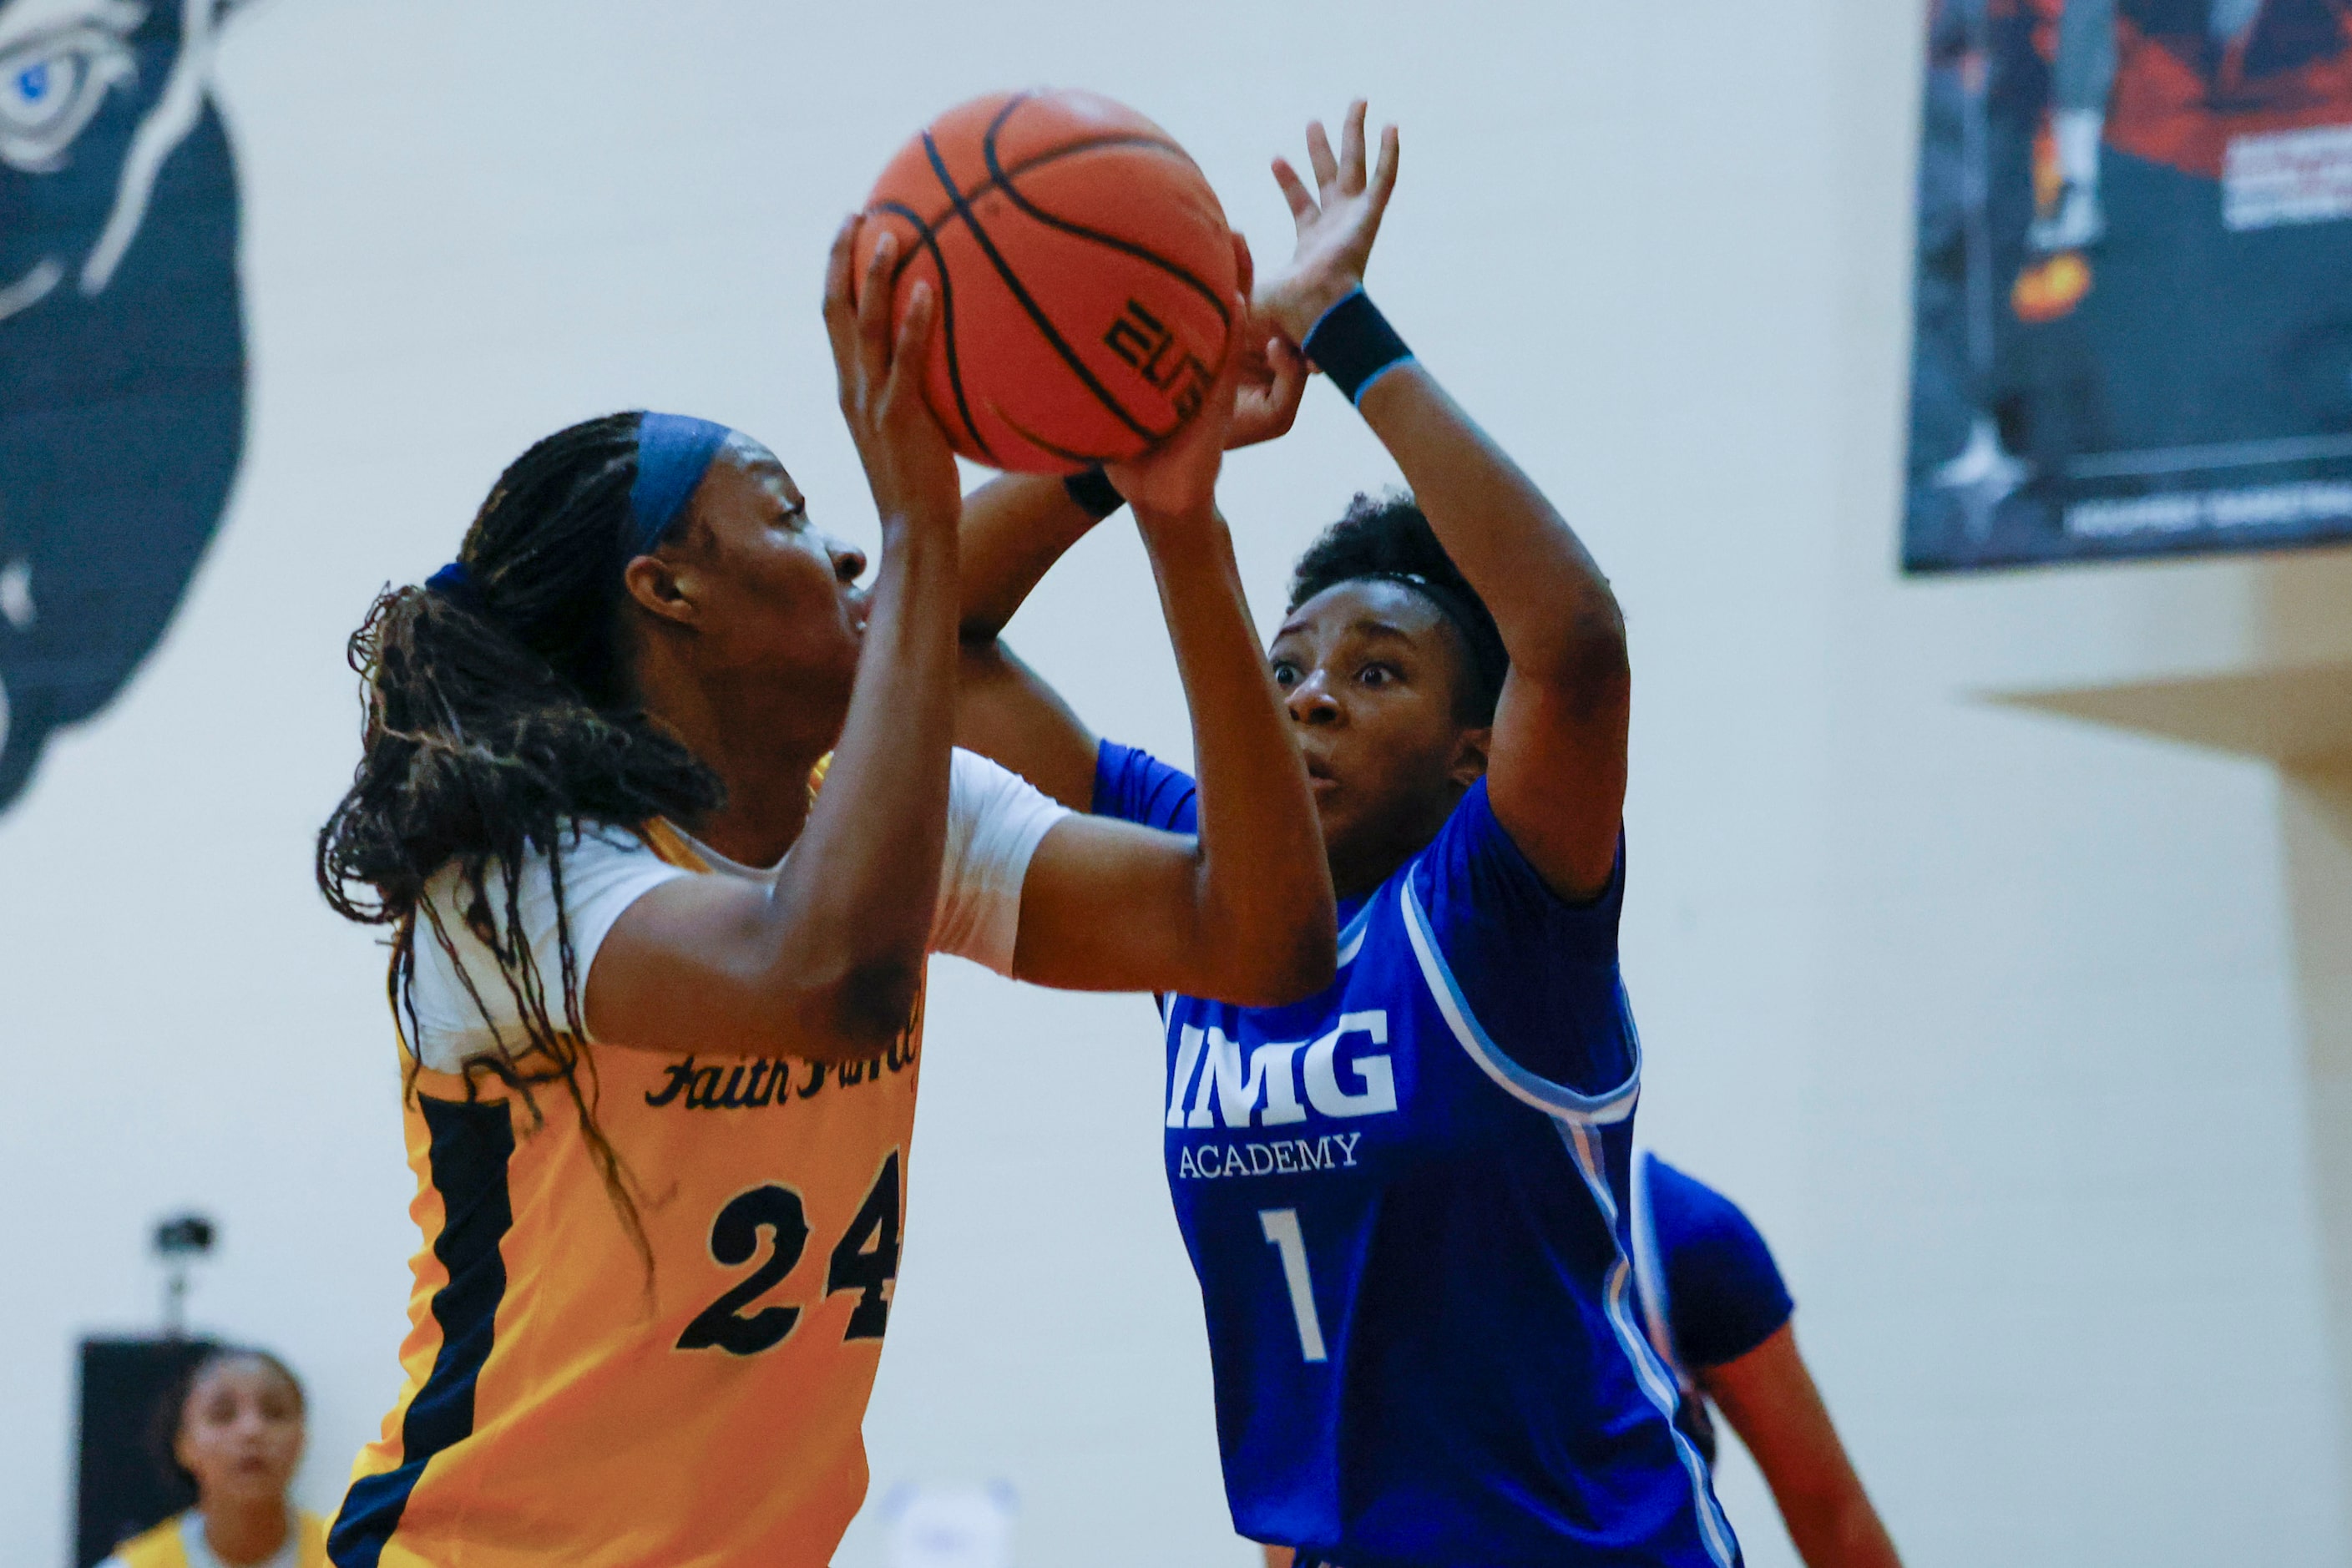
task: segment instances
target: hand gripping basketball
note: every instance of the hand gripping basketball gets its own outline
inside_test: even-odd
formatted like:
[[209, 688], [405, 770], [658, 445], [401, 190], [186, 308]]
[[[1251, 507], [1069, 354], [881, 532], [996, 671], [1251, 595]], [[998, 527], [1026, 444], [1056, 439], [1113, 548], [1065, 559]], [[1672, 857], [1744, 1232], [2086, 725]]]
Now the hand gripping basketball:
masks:
[[921, 395], [920, 379], [936, 318], [934, 299], [927, 284], [916, 286], [894, 330], [883, 279], [895, 256], [896, 241], [887, 237], [871, 248], [866, 287], [854, 294], [850, 279], [862, 220], [852, 216], [838, 232], [829, 258], [824, 310], [836, 366], [841, 408], [859, 453], [883, 525], [947, 519], [951, 525], [960, 514], [960, 483], [952, 451]]
[[[1150, 453], [1129, 463], [1107, 465], [1107, 475], [1146, 527], [1160, 519], [1202, 519], [1212, 511], [1223, 452], [1233, 444], [1237, 399], [1244, 379], [1245, 355], [1228, 348], [1220, 372], [1195, 416], [1174, 436]], [[1251, 329], [1246, 295], [1237, 289], [1229, 300], [1235, 337]]]
[[887, 271], [897, 313], [906, 312], [919, 282], [936, 291], [940, 323], [926, 357], [925, 395], [958, 452], [1001, 469], [1071, 473], [1098, 463], [1128, 462], [1173, 437], [1199, 409], [1228, 357], [1236, 277], [1230, 229], [1205, 177], [1165, 132], [1125, 106], [1088, 92], [1044, 90], [992, 95], [952, 109], [917, 135], [886, 167], [870, 197], [861, 261], [888, 234], [898, 248]]

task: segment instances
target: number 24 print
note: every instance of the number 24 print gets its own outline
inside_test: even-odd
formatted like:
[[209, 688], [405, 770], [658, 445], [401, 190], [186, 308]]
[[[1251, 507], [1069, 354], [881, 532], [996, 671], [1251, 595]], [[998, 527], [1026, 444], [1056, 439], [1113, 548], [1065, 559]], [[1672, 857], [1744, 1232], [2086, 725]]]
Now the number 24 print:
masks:
[[[708, 1244], [714, 1261], [731, 1268], [751, 1262], [760, 1252], [761, 1230], [771, 1233], [770, 1250], [765, 1260], [698, 1314], [676, 1342], [679, 1350], [719, 1349], [739, 1356], [755, 1355], [782, 1342], [798, 1323], [803, 1309], [797, 1304], [778, 1304], [747, 1311], [751, 1304], [792, 1272], [805, 1250], [811, 1234], [801, 1194], [793, 1187], [772, 1183], [740, 1193], [720, 1208], [712, 1224]], [[824, 1296], [853, 1289], [860, 1294], [843, 1335], [845, 1341], [883, 1338], [890, 1303], [884, 1292], [896, 1277], [900, 1249], [900, 1153], [893, 1149], [854, 1218], [833, 1248], [827, 1266]]]

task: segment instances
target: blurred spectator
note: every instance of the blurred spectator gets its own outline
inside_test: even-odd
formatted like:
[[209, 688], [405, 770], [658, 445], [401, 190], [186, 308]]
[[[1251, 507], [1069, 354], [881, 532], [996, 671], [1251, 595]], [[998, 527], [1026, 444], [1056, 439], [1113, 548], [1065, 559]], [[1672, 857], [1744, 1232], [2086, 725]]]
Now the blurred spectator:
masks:
[[196, 1487], [197, 1504], [124, 1543], [99, 1568], [327, 1568], [325, 1521], [296, 1508], [286, 1495], [306, 1447], [306, 1400], [299, 1382], [278, 1358], [257, 1348], [223, 1347], [199, 1360], [160, 1409], [157, 1435], [168, 1462]]

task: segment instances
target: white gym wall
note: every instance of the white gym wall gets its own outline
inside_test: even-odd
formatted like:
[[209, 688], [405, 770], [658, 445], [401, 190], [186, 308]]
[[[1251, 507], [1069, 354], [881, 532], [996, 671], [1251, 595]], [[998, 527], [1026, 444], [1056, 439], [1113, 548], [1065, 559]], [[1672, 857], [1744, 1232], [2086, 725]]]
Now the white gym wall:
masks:
[[[355, 761], [357, 705], [341, 645], [381, 583], [418, 579], [448, 556], [491, 478], [531, 439], [582, 415], [647, 404], [737, 423], [779, 450], [826, 525], [871, 542], [866, 488], [838, 418], [815, 302], [826, 240], [895, 145], [940, 107], [987, 89], [1052, 80], [1129, 100], [1189, 145], [1266, 262], [1286, 254], [1287, 217], [1264, 165], [1360, 91], [1404, 131], [1403, 176], [1370, 283], [1421, 355], [1554, 493], [1625, 600], [1638, 677], [1624, 960], [1651, 1069], [1642, 1121], [1655, 1146], [1746, 1204], [1776, 1246], [1799, 1302], [1798, 1331], [1872, 1491], [1912, 1564], [2336, 1565], [2347, 1558], [2339, 1427], [2279, 784], [2266, 767], [1987, 702], [1983, 695], [2141, 679], [2256, 658], [2263, 585], [2290, 575], [2352, 584], [2341, 554], [1906, 583], [1895, 574], [1921, 0], [1293, 4], [784, 5], [700, 0], [265, 0], [229, 24], [216, 75], [242, 172], [253, 415], [242, 477], [218, 541], [163, 649], [101, 721], [60, 741], [0, 832], [0, 1176], [11, 1283], [0, 1295], [0, 1510], [16, 1561], [67, 1554], [75, 1339], [154, 1324], [148, 1226], [184, 1206], [215, 1215], [225, 1242], [191, 1299], [195, 1326], [279, 1348], [310, 1382], [315, 1416], [304, 1500], [331, 1510], [352, 1454], [395, 1396], [412, 1230], [379, 947], [328, 913], [310, 885], [310, 839]], [[1051, 996], [944, 960], [935, 971], [903, 1274], [868, 1428], [877, 1501], [896, 1482], [1011, 1482], [1024, 1565], [1247, 1563], [1222, 1505], [1200, 1313], [1159, 1170], [1160, 1047], [1146, 1000]], [[1118, 522], [1073, 553], [1011, 636], [1105, 733], [1184, 757], [1184, 715], [1140, 552]], [[1260, 620], [1278, 612], [1286, 563], [1349, 497], [1393, 473], [1337, 395], [1318, 386], [1291, 438], [1232, 462], [1227, 503]], [[1721, 1486], [1756, 1568], [1794, 1562], [1752, 1468], [1734, 1451]], [[868, 1510], [841, 1561], [879, 1568], [885, 1534]]]

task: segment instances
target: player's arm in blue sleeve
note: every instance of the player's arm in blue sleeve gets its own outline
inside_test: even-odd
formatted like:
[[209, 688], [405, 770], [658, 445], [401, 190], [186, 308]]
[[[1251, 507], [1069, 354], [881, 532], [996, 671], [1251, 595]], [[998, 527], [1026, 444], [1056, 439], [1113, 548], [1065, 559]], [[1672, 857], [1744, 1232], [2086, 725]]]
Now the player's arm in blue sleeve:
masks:
[[[1360, 384], [1358, 410], [1397, 463], [1444, 549], [1494, 616], [1511, 661], [1492, 730], [1487, 776], [1495, 816], [1552, 889], [1570, 900], [1604, 895], [1612, 879], [1625, 785], [1630, 676], [1624, 622], [1610, 585], [1577, 535], [1533, 481], [1451, 397], [1427, 367], [1407, 357]], [[1276, 167], [1299, 233], [1298, 253], [1287, 269], [1261, 287], [1258, 304], [1302, 345], [1329, 313], [1362, 289], [1362, 268], [1396, 178], [1398, 150], [1393, 127], [1385, 132], [1377, 169], [1367, 169], [1362, 103], [1349, 110], [1337, 156], [1318, 124], [1308, 137], [1318, 189], [1311, 193], [1286, 163]]]
[[1653, 1156], [1649, 1171], [1650, 1212], [1667, 1286], [1667, 1311], [1676, 1351], [1757, 1460], [1807, 1568], [1900, 1568], [1893, 1542], [1862, 1485], [1797, 1346], [1790, 1321], [1793, 1304], [1765, 1239], [1742, 1210], [1721, 1194]]

